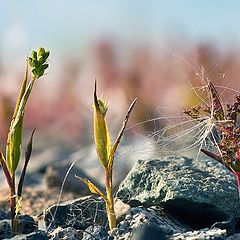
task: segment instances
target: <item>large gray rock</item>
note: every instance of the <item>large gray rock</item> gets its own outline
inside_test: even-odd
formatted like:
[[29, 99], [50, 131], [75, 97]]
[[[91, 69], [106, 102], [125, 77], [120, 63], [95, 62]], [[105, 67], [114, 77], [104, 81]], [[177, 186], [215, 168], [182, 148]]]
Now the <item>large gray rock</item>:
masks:
[[10, 237], [11, 235], [11, 228], [8, 221], [4, 220], [1, 220], [0, 223], [0, 239], [4, 239]]
[[37, 230], [37, 224], [31, 216], [27, 215], [20, 215], [19, 218], [19, 231], [23, 234], [28, 234], [33, 232]]
[[117, 197], [131, 205], [136, 206], [141, 204], [145, 206], [151, 206], [158, 205], [163, 206], [166, 210], [194, 228], [198, 229], [210, 226], [217, 221], [221, 221], [233, 214], [238, 206], [238, 192], [235, 178], [229, 171], [214, 161], [208, 160], [204, 160], [198, 161], [182, 157], [168, 157], [158, 160], [139, 160], [135, 165], [126, 178], [120, 185], [117, 193]]
[[175, 234], [172, 236], [170, 236], [166, 239], [173, 240], [181, 240], [185, 239], [194, 240], [210, 240], [208, 239], [215, 240], [225, 240], [227, 235], [226, 230], [219, 229], [215, 228], [217, 229], [204, 229], [196, 231], [189, 231], [182, 234], [178, 233], [179, 234]]
[[88, 227], [95, 224], [104, 225], [107, 223], [105, 204], [102, 199], [96, 197], [90, 196], [86, 196], [88, 197], [83, 197], [75, 200], [67, 201], [58, 205], [56, 204], [47, 209], [45, 216], [45, 222], [48, 229], [54, 229], [60, 226], [60, 227], [64, 228], [71, 227], [75, 228], [77, 230], [84, 230]]
[[226, 238], [226, 240], [239, 240], [240, 238], [240, 233], [238, 233], [233, 235], [232, 235]]
[[15, 237], [4, 239], [7, 240], [11, 240], [9, 239], [14, 240], [47, 240], [49, 239], [46, 233], [42, 231], [36, 231], [38, 232], [34, 232], [29, 234], [22, 234], [14, 236]]
[[77, 240], [82, 239], [82, 233], [79, 232], [75, 229], [71, 227], [63, 228], [59, 227], [57, 228], [49, 234], [51, 240], [59, 240], [63, 239], [72, 240]]
[[97, 225], [95, 226], [90, 226], [83, 232], [83, 236], [82, 240], [112, 240], [114, 239], [110, 236], [109, 235], [106, 229], [102, 226]]
[[[147, 240], [148, 239], [165, 239], [165, 236], [171, 235], [175, 233], [182, 233], [186, 231], [185, 227], [176, 221], [168, 217], [164, 212], [159, 209], [155, 209], [151, 208], [146, 209], [142, 207], [134, 207], [136, 208], [131, 208], [130, 212], [126, 216], [124, 220], [120, 222], [116, 228], [113, 233], [114, 239], [128, 240], [145, 239], [144, 236], [148, 236]], [[149, 238], [151, 234], [152, 238]]]

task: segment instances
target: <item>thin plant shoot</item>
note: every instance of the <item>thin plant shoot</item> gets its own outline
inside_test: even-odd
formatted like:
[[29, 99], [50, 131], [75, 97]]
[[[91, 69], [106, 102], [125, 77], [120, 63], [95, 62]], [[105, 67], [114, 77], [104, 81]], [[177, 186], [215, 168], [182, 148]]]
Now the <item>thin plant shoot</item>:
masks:
[[[35, 81], [43, 75], [48, 66], [47, 62], [50, 52], [45, 50], [44, 48], [39, 48], [38, 51], [32, 51], [31, 57], [28, 57], [27, 62], [24, 80], [23, 80], [20, 91], [12, 118], [8, 133], [6, 149], [5, 155], [0, 147], [0, 160], [2, 167], [4, 173], [10, 190], [10, 207], [11, 211], [12, 233], [14, 236], [18, 231], [18, 215], [21, 208], [22, 191], [26, 170], [31, 156], [33, 136], [35, 129], [32, 133], [26, 149], [25, 156], [25, 162], [19, 179], [18, 186], [16, 183], [16, 179], [15, 174], [19, 164], [21, 152], [22, 140], [22, 132], [23, 128], [24, 116], [26, 105], [34, 85]], [[31, 69], [31, 79], [32, 80], [28, 81], [28, 64]]]
[[128, 121], [133, 108], [136, 102], [136, 99], [133, 101], [128, 110], [120, 130], [114, 144], [112, 146], [111, 142], [107, 124], [105, 119], [108, 108], [107, 104], [104, 101], [97, 98], [96, 87], [96, 81], [95, 83], [94, 98], [94, 102], [93, 106], [94, 110], [94, 135], [95, 145], [99, 160], [105, 172], [106, 193], [104, 193], [96, 186], [90, 181], [77, 176], [76, 177], [85, 183], [88, 187], [91, 192], [98, 195], [104, 199], [106, 206], [108, 220], [110, 231], [112, 231], [116, 226], [116, 217], [114, 209], [114, 202], [112, 184], [112, 177], [113, 165], [115, 153], [121, 140]]

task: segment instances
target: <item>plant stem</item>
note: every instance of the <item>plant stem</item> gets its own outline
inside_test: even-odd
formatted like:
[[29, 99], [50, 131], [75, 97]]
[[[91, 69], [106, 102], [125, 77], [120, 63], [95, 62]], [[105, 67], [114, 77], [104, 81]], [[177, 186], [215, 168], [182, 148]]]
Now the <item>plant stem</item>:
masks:
[[106, 181], [106, 190], [108, 202], [106, 203], [107, 213], [109, 225], [110, 231], [112, 231], [116, 226], [116, 217], [114, 209], [114, 203], [112, 189], [112, 170], [108, 170], [106, 167], [105, 171]]
[[18, 231], [18, 219], [16, 215], [16, 198], [15, 181], [15, 174], [13, 174], [12, 177], [12, 184], [10, 190], [10, 203], [11, 215], [12, 231], [12, 235], [14, 236]]

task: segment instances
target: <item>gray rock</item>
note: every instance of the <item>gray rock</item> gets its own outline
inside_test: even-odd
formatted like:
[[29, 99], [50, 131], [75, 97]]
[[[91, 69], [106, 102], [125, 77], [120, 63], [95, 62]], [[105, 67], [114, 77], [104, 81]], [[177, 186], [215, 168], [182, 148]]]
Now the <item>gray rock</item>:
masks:
[[37, 231], [37, 224], [31, 216], [27, 215], [22, 215], [20, 216], [19, 217], [19, 231], [23, 234], [28, 234], [34, 232], [36, 229]]
[[114, 239], [125, 240], [148, 239], [143, 237], [147, 235], [148, 237], [153, 236], [149, 239], [165, 239], [165, 235], [171, 235], [175, 233], [182, 233], [186, 231], [183, 225], [181, 225], [176, 221], [174, 221], [168, 217], [162, 212], [161, 213], [151, 208], [145, 209], [142, 207], [137, 207], [131, 209], [129, 214], [127, 214], [124, 220], [120, 222], [116, 228], [113, 233]]
[[115, 199], [114, 204], [114, 208], [117, 221], [118, 222], [119, 222], [124, 219], [125, 219], [126, 214], [129, 214], [130, 212], [131, 206], [125, 203], [124, 203], [119, 199]]
[[226, 231], [227, 230], [217, 229], [201, 229], [203, 230], [193, 231], [189, 231], [185, 233], [181, 234], [175, 234], [172, 236], [170, 236], [166, 239], [173, 240], [181, 240], [185, 239], [190, 240], [222, 240], [226, 239], [227, 234]]
[[84, 231], [82, 240], [111, 240], [114, 239], [110, 236], [109, 235], [106, 229], [102, 226], [97, 225], [95, 226], [90, 226]]
[[50, 239], [53, 240], [59, 240], [63, 239], [72, 240], [77, 240], [82, 239], [82, 233], [79, 232], [75, 229], [71, 227], [65, 228], [58, 227], [58, 228], [54, 230], [54, 231], [49, 234], [50, 235]]
[[10, 218], [10, 214], [5, 212], [1, 210], [0, 211], [0, 220], [2, 220]]
[[225, 239], [227, 240], [240, 240], [240, 233], [236, 234], [230, 236]]
[[8, 221], [2, 220], [0, 222], [0, 239], [4, 239], [10, 237], [11, 235], [11, 229], [9, 224]]
[[30, 175], [30, 174], [41, 173], [41, 174], [45, 173], [48, 166], [53, 164], [57, 162], [59, 163], [61, 161], [68, 159], [69, 153], [65, 148], [57, 146], [58, 147], [54, 147], [50, 146], [52, 147], [46, 148], [33, 156], [32, 157], [30, 164], [29, 164], [27, 173]]
[[[75, 175], [79, 176], [83, 178], [86, 178], [90, 180], [102, 190], [103, 188], [92, 178], [88, 176], [80, 169], [75, 165], [71, 168], [71, 163], [67, 162], [62, 162], [60, 163], [49, 166], [48, 165], [45, 176], [46, 183], [48, 188], [54, 188], [61, 189], [63, 182], [64, 178], [65, 180], [63, 187], [63, 191], [66, 192], [72, 192], [83, 196], [89, 194], [89, 191], [85, 183], [84, 183], [75, 177]], [[68, 174], [68, 172], [70, 168], [70, 172]]]
[[63, 228], [72, 227], [78, 230], [84, 230], [91, 225], [98, 224], [104, 226], [107, 222], [105, 204], [102, 199], [92, 196], [83, 197], [75, 200], [65, 202], [58, 205], [54, 205], [47, 209], [45, 216], [45, 221], [46, 225], [49, 229], [53, 229], [59, 226]]
[[34, 232], [29, 234], [25, 234], [17, 235], [11, 238], [5, 239], [6, 240], [47, 240], [49, 239], [46, 233], [42, 231], [36, 231], [38, 232]]
[[202, 228], [209, 227], [215, 222], [224, 220], [233, 214], [238, 206], [238, 193], [236, 181], [227, 169], [223, 168], [220, 164], [210, 160], [198, 161], [182, 157], [167, 157], [159, 160], [148, 160], [150, 161], [139, 160], [135, 165], [126, 178], [120, 185], [117, 193], [117, 197], [133, 206], [137, 206], [141, 204], [145, 206], [151, 206], [158, 205], [163, 206], [166, 210], [194, 228], [198, 229]]

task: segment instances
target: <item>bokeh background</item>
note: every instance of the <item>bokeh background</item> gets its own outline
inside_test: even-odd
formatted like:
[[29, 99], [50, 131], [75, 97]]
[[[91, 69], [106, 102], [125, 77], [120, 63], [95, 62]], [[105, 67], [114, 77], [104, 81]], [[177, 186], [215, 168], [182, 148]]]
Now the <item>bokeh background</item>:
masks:
[[[126, 131], [129, 136], [136, 134], [147, 135], [165, 126], [167, 121], [152, 121], [145, 123], [141, 123], [157, 117], [181, 113], [183, 108], [197, 102], [191, 90], [191, 86], [201, 86], [201, 76], [203, 68], [205, 75], [215, 83], [224, 99], [229, 99], [234, 93], [231, 89], [239, 90], [240, 60], [239, 54], [240, 46], [240, 33], [239, 29], [240, 15], [240, 2], [215, 0], [211, 1], [159, 1], [155, 0], [147, 1], [131, 0], [114, 1], [106, 0], [101, 1], [61, 0], [26, 1], [2, 1], [0, 8], [0, 135], [2, 145], [4, 145], [12, 112], [21, 81], [24, 75], [25, 59], [33, 49], [43, 46], [51, 51], [50, 66], [45, 76], [36, 84], [27, 108], [25, 127], [25, 136], [29, 136], [30, 129], [37, 128], [37, 140], [35, 144], [43, 149], [49, 148], [56, 144], [68, 149], [78, 149], [93, 142], [92, 129], [92, 100], [94, 79], [97, 79], [99, 96], [103, 93], [105, 98], [109, 103], [108, 119], [111, 123], [110, 130], [115, 135], [127, 108], [134, 97], [138, 97], [138, 103], [133, 113], [129, 126], [140, 123]], [[228, 87], [229, 91], [222, 87]]]

